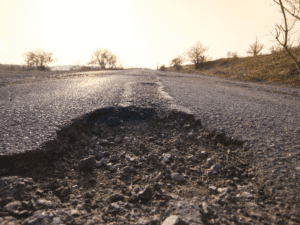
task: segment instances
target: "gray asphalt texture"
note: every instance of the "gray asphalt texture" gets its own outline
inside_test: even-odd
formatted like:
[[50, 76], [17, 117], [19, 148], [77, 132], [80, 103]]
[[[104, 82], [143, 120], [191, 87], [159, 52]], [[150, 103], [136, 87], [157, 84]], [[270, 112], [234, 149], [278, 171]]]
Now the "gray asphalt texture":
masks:
[[[271, 202], [265, 203], [274, 205], [271, 211], [283, 213], [275, 204], [283, 205], [282, 200], [289, 218], [291, 206], [297, 209], [300, 197], [299, 185], [300, 181], [300, 89], [290, 88], [283, 86], [237, 81], [213, 77], [169, 72], [164, 72], [138, 69], [129, 71], [120, 71], [113, 73], [101, 74], [97, 77], [91, 77], [55, 80], [28, 84], [21, 84], [0, 88], [0, 150], [1, 158], [5, 160], [7, 155], [30, 151], [38, 148], [48, 141], [56, 138], [56, 131], [61, 132], [62, 128], [71, 123], [73, 119], [86, 115], [94, 122], [109, 108], [116, 106], [133, 106], [138, 103], [135, 97], [142, 95], [148, 107], [154, 105], [151, 99], [160, 98], [159, 105], [184, 111], [193, 115], [209, 130], [224, 134], [234, 140], [244, 141], [248, 148], [243, 147], [237, 151], [243, 151], [244, 160], [248, 159], [256, 174], [247, 185], [262, 188], [264, 195], [269, 195]], [[109, 123], [120, 123], [119, 118], [108, 118]], [[151, 94], [143, 88], [146, 84], [153, 87]], [[293, 218], [298, 222], [299, 214], [296, 209], [297, 216]], [[157, 94], [155, 94], [155, 87], [157, 87]]]
[[123, 93], [126, 88], [126, 82], [149, 81], [148, 76], [144, 76], [138, 71], [129, 71], [117, 72], [113, 75], [99, 75], [99, 77], [66, 79], [54, 80], [36, 83], [19, 84], [7, 87], [0, 88], [0, 155], [6, 155], [22, 153], [33, 150], [39, 147], [44, 143], [56, 137], [56, 131], [62, 127], [70, 123], [72, 119], [100, 108], [110, 107], [120, 102], [123, 97]]
[[220, 132], [239, 140], [246, 141], [255, 154], [261, 167], [271, 168], [272, 164], [285, 160], [282, 165], [288, 163], [293, 165], [294, 172], [298, 172], [300, 145], [300, 93], [299, 89], [245, 82], [213, 77], [169, 72], [164, 72], [139, 69], [99, 75], [99, 77], [89, 78], [80, 78], [56, 80], [30, 84], [22, 84], [6, 87], [0, 89], [0, 122], [1, 126], [0, 133], [0, 153], [4, 155], [29, 151], [36, 148], [50, 139], [55, 138], [57, 130], [71, 122], [72, 119], [100, 108], [110, 107], [116, 105], [126, 106], [132, 104], [131, 96], [135, 94], [131, 86], [138, 82], [153, 82], [159, 84], [158, 92], [161, 97], [169, 99], [170, 107], [186, 110], [194, 114], [197, 119], [201, 119], [206, 128]]
[[272, 178], [278, 176], [278, 172], [283, 170], [289, 173], [295, 173], [299, 174], [300, 170], [300, 89], [294, 88], [289, 88], [281, 86], [269, 85], [251, 82], [235, 81], [227, 79], [206, 76], [192, 75], [170, 72], [156, 72], [157, 76], [165, 90], [173, 99], [169, 102], [189, 109], [208, 129], [217, 131], [219, 133], [224, 133], [228, 136], [238, 140], [245, 141], [255, 154], [256, 161], [262, 173], [269, 173]]

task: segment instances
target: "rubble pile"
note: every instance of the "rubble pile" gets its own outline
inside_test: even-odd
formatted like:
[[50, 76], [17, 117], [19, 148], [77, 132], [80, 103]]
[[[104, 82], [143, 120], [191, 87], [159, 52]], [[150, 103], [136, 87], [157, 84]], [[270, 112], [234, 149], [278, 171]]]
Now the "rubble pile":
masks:
[[7, 158], [7, 164], [0, 169], [0, 224], [22, 224], [26, 225], [43, 224], [175, 224], [296, 224], [300, 222], [294, 205], [276, 197], [271, 185], [262, 183], [256, 175], [256, 168], [252, 166], [253, 157], [246, 144], [202, 128], [200, 120], [195, 120], [193, 116], [173, 110], [168, 112], [161, 111], [152, 117], [148, 117], [137, 111], [135, 117], [140, 116], [140, 120], [126, 120], [126, 117], [110, 117], [103, 122], [85, 119], [77, 120], [67, 129], [62, 129], [58, 134], [57, 139], [48, 144], [45, 150]]

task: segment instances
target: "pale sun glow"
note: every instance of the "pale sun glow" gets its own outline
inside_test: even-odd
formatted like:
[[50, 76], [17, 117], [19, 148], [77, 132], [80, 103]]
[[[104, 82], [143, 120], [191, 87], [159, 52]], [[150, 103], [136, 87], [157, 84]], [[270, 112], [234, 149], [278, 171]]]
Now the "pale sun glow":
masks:
[[106, 48], [117, 55], [118, 59], [122, 61], [125, 68], [138, 67], [155, 69], [158, 63], [168, 65], [173, 58], [181, 54], [198, 40], [210, 48], [207, 53], [212, 59], [225, 58], [228, 51], [236, 52], [241, 56], [247, 56], [246, 52], [257, 36], [259, 42], [265, 45], [265, 53], [275, 42], [270, 33], [275, 27], [275, 23], [279, 23], [283, 20], [275, 3], [271, 0], [216, 0], [212, 1], [202, 0], [90, 0], [81, 1], [73, 0], [0, 0], [0, 19], [1, 23], [0, 36], [0, 64], [25, 64], [21, 53], [37, 49], [42, 49], [53, 54], [53, 56], [59, 60], [49, 66], [62, 65], [73, 65], [79, 61], [81, 65], [85, 65], [91, 57], [92, 52], [98, 48]]

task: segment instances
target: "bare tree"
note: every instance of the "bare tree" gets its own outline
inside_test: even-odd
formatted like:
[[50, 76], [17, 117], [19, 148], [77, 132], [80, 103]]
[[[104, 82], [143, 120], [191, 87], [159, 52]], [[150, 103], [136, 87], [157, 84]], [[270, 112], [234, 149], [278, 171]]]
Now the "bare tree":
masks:
[[[286, 11], [293, 17], [299, 20], [300, 20], [300, 0], [285, 0], [285, 5], [283, 5], [283, 7], [285, 10]], [[274, 1], [275, 3], [279, 4], [278, 2]]]
[[251, 46], [250, 44], [250, 49], [246, 52], [249, 54], [254, 56], [258, 56], [261, 51], [264, 47], [264, 45], [263, 44], [259, 44], [257, 40], [257, 36], [256, 35], [256, 40]]
[[29, 51], [22, 54], [22, 55], [24, 58], [24, 60], [28, 66], [33, 67], [34, 65], [39, 68], [44, 69], [45, 69], [45, 66], [57, 60], [53, 58], [53, 53], [45, 52], [44, 50], [38, 49], [34, 51]]
[[203, 54], [208, 50], [208, 47], [204, 47], [202, 43], [198, 41], [199, 42], [197, 42], [187, 50], [186, 54], [188, 59], [193, 63], [195, 64], [195, 69], [198, 69], [200, 64], [201, 63], [206, 62], [207, 58], [207, 56]]
[[48, 64], [54, 61], [54, 59], [52, 55], [54, 54], [52, 53], [48, 53], [43, 50], [37, 50], [37, 53], [36, 54], [39, 62], [39, 66], [43, 66]]
[[180, 71], [182, 68], [182, 64], [184, 60], [183, 57], [179, 56], [178, 56], [174, 58], [173, 58], [170, 63], [171, 64], [169, 65], [174, 67], [176, 71]]
[[116, 67], [117, 60], [117, 56], [115, 54], [111, 53], [108, 57], [107, 61], [109, 66], [110, 69], [111, 67], [111, 69]]
[[107, 65], [108, 66], [111, 68], [114, 68], [116, 64], [117, 60], [117, 56], [109, 51], [108, 49], [98, 49], [97, 47], [97, 50], [93, 52], [93, 53], [89, 62], [88, 63], [88, 64], [93, 65], [98, 65], [103, 69], [105, 69]]
[[33, 51], [27, 51], [29, 52], [22, 53], [22, 57], [23, 57], [25, 62], [28, 66], [29, 67], [33, 67], [34, 65], [35, 63], [36, 65], [36, 59], [35, 55]]
[[[299, 22], [300, 18], [300, 0], [282, 0], [283, 6], [285, 11], [296, 20]], [[290, 43], [290, 47], [293, 48], [295, 48], [300, 46], [300, 39], [298, 38], [297, 42], [295, 47], [292, 47], [292, 45], [294, 44]], [[300, 30], [298, 29], [293, 33], [298, 33], [296, 32]], [[274, 1], [275, 2], [278, 4], [278, 2]]]
[[[275, 1], [277, 0], [273, 0], [276, 4], [280, 6], [281, 13], [283, 14], [284, 22], [284, 26], [276, 24], [276, 29], [275, 27], [276, 34], [274, 35], [272, 34], [280, 45], [284, 48], [294, 62], [296, 67], [297, 71], [300, 71], [299, 64], [299, 63], [296, 56], [295, 56], [291, 50], [291, 45], [289, 33], [293, 28], [298, 18], [294, 16], [293, 15], [294, 19], [290, 25], [288, 22], [288, 20], [286, 14], [286, 6], [285, 8], [282, 0]], [[290, 2], [290, 5], [293, 0], [287, 0], [287, 2]], [[296, 6], [295, 9], [296, 11]]]

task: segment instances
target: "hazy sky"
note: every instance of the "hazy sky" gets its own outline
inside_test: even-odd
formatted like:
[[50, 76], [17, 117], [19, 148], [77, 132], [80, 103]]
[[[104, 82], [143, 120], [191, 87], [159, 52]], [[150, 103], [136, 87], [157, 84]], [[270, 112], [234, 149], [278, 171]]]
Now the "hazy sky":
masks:
[[228, 51], [236, 52], [241, 56], [245, 56], [250, 44], [255, 43], [256, 35], [259, 42], [264, 43], [266, 47], [265, 52], [274, 44], [274, 39], [269, 33], [274, 30], [275, 24], [282, 22], [282, 15], [278, 12], [279, 8], [272, 0], [118, 0], [27, 0], [0, 0], [0, 63], [7, 64], [25, 64], [21, 53], [41, 48], [47, 52], [51, 52], [59, 60], [51, 65], [70, 65], [79, 60], [81, 64], [86, 64], [90, 58], [93, 51], [99, 48], [107, 48], [118, 56], [123, 62], [124, 67], [156, 68], [157, 63], [168, 65], [172, 58], [183, 53], [188, 48], [198, 40], [210, 48], [207, 53], [212, 59], [225, 58]]

